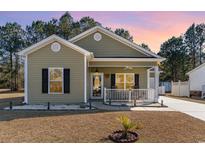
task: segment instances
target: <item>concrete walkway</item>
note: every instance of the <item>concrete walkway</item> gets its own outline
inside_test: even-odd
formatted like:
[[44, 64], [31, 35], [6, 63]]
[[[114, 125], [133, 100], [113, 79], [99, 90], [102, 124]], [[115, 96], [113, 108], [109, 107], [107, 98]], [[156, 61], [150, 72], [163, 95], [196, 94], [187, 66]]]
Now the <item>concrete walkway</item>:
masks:
[[[89, 110], [91, 109], [87, 106], [85, 106], [81, 107], [80, 105], [71, 105], [65, 104], [55, 105], [51, 104], [50, 107], [49, 111], [50, 110], [77, 110], [75, 111], [84, 110]], [[39, 105], [41, 104], [37, 105], [38, 104], [34, 105], [24, 105], [14, 106], [13, 105], [12, 110], [47, 110], [48, 108], [48, 106], [46, 105]], [[4, 110], [10, 110], [10, 108], [9, 107], [5, 107]], [[96, 109], [94, 108], [92, 107], [92, 109]]]
[[139, 107], [122, 106], [118, 105], [106, 105], [101, 102], [92, 102], [92, 106], [100, 110], [115, 111], [172, 111], [174, 110], [167, 107], [161, 107], [160, 104], [156, 105], [158, 104], [152, 105], [152, 104], [149, 106], [143, 107], [137, 106]]
[[205, 104], [201, 104], [188, 101], [178, 99], [174, 98], [172, 98], [164, 96], [160, 96], [159, 99], [159, 101], [160, 103], [162, 99], [165, 106], [166, 105], [170, 108], [174, 110], [182, 112], [191, 116], [202, 120], [205, 121]]

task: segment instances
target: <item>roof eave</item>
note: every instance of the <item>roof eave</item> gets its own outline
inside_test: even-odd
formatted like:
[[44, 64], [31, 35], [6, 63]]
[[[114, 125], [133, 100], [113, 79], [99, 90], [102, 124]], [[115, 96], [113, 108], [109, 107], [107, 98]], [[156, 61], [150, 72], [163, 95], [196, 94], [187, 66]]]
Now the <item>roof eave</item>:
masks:
[[64, 39], [63, 39], [56, 35], [52, 35], [39, 42], [19, 52], [18, 55], [22, 56], [26, 56], [31, 53], [34, 52], [39, 49], [47, 45], [52, 42], [57, 41], [77, 51], [86, 56], [91, 56], [94, 54], [90, 52], [70, 42]]

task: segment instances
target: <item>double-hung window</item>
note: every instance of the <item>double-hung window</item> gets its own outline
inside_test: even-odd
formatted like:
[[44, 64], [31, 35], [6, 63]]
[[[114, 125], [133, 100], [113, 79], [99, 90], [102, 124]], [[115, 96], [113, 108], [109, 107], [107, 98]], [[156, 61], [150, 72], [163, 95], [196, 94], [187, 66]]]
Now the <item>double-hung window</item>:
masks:
[[135, 83], [134, 77], [134, 73], [116, 73], [116, 85], [117, 89], [132, 89], [134, 87]]
[[63, 92], [63, 68], [49, 68], [49, 93], [52, 94], [62, 94]]

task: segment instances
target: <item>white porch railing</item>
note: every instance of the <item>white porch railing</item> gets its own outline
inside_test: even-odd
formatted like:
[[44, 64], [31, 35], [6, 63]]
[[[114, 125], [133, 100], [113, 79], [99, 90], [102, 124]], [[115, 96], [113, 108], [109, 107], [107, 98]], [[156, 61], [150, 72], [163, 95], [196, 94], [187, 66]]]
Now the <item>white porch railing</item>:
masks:
[[155, 100], [155, 90], [153, 89], [134, 89], [130, 90], [120, 89], [106, 89], [105, 87], [104, 92], [104, 102], [111, 101], [126, 101], [130, 102], [134, 100], [140, 100], [146, 102], [154, 102]]

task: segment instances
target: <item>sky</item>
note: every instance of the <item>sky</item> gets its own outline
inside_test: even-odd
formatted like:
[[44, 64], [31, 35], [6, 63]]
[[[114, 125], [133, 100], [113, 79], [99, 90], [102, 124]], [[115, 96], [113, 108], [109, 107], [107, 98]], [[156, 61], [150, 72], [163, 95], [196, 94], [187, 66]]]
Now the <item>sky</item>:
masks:
[[[145, 12], [139, 11], [121, 11], [116, 12], [112, 11], [108, 12], [98, 11], [70, 11], [71, 14], [75, 21], [76, 21], [85, 16], [89, 16], [93, 18], [97, 21], [101, 23], [105, 27], [111, 27], [113, 30], [117, 28], [123, 28], [129, 31], [134, 38], [135, 43], [139, 44], [143, 43], [148, 44], [152, 51], [157, 52], [160, 50], [160, 45], [165, 41], [173, 36], [179, 36], [184, 33], [189, 26], [193, 23], [200, 23], [205, 22], [205, 11], [203, 12], [156, 12], [158, 11], [153, 12], [149, 11]], [[31, 24], [33, 20], [41, 20], [48, 21], [53, 18], [58, 18], [64, 13], [63, 11], [59, 12], [55, 11], [49, 12], [45, 11], [43, 12], [0, 12], [0, 25], [4, 25], [7, 22], [17, 22], [25, 28], [27, 25]]]

